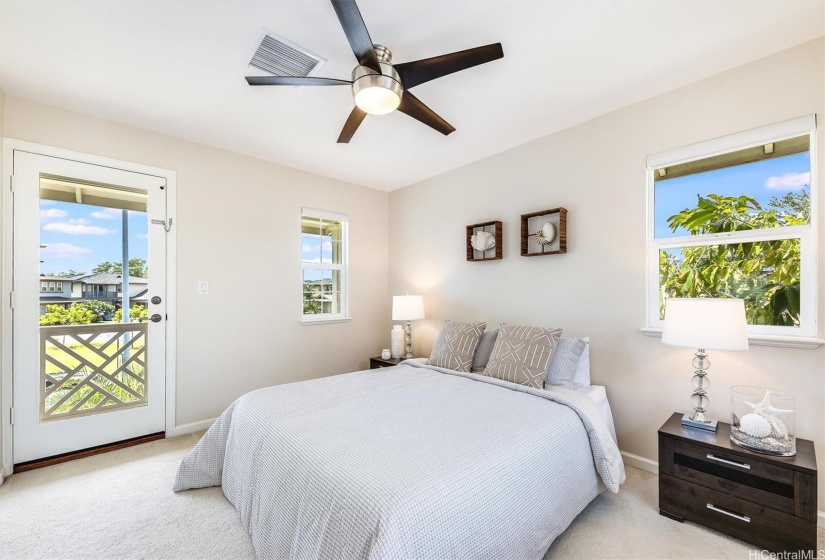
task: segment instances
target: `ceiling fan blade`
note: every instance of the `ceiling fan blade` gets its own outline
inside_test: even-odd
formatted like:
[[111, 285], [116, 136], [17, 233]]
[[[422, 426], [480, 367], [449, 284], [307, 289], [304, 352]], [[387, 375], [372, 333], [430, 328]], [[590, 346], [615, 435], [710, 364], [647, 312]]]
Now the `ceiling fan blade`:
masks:
[[368, 67], [380, 73], [381, 69], [369, 34], [355, 0], [330, 0], [352, 49], [360, 65]]
[[354, 107], [347, 120], [338, 138], [337, 143], [348, 143], [351, 139], [366, 116], [367, 113], [357, 107]]
[[447, 135], [455, 131], [455, 128], [424, 104], [409, 91], [404, 91], [398, 110], [427, 125], [441, 133]]
[[352, 85], [350, 81], [319, 77], [281, 76], [249, 76], [245, 78], [250, 86], [272, 85], [297, 86], [323, 86], [346, 85]]
[[400, 76], [404, 88], [408, 89], [440, 77], [499, 59], [504, 57], [501, 42], [480, 47], [406, 63], [396, 64], [394, 68]]

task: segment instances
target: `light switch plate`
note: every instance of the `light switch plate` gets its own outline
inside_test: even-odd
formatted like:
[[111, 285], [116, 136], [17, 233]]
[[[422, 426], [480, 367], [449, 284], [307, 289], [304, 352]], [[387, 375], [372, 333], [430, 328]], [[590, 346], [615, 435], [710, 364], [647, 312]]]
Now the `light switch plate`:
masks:
[[198, 283], [198, 291], [199, 295], [204, 295], [208, 294], [208, 281], [202, 280], [201, 279]]

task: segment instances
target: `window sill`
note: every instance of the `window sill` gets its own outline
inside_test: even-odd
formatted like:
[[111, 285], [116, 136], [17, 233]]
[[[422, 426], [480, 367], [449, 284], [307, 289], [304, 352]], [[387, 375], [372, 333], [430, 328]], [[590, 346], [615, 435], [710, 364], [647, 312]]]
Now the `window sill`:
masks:
[[310, 318], [303, 317], [300, 321], [301, 324], [306, 326], [315, 325], [333, 324], [340, 323], [345, 323], [351, 321], [352, 319], [351, 317], [329, 318], [318, 319]]
[[[824, 344], [825, 340], [819, 338], [796, 336], [770, 335], [758, 334], [760, 335], [749, 334], [748, 337], [749, 344], [760, 346], [782, 347], [804, 349], [814, 349]], [[640, 331], [647, 336], [657, 338], [661, 338], [662, 332], [662, 328], [641, 328]]]

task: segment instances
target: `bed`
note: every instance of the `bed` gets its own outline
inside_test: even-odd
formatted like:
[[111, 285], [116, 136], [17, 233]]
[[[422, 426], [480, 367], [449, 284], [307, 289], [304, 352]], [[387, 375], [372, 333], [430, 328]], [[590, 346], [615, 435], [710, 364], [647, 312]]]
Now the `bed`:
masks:
[[239, 514], [260, 558], [542, 558], [551, 543], [602, 490], [617, 491], [626, 474], [604, 412], [607, 401], [597, 404], [587, 391], [556, 388], [536, 389], [473, 373], [463, 373], [406, 361], [394, 368], [362, 371], [257, 390], [238, 398], [217, 420], [179, 466], [173, 491], [219, 485]]

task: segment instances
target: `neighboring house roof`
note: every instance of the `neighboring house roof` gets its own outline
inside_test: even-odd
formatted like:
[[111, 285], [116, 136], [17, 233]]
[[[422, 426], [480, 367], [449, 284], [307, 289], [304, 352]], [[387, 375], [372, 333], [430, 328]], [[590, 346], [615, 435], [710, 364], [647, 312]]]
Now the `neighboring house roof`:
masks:
[[71, 281], [71, 278], [51, 275], [40, 275], [39, 278], [40, 281], [56, 281], [67, 282]]
[[[79, 281], [84, 284], [120, 284], [122, 281], [122, 277], [118, 274], [101, 273], [97, 274], [93, 274], [75, 278], [74, 281]], [[129, 284], [148, 284], [148, 279], [139, 277], [129, 277]]]
[[42, 296], [40, 298], [40, 304], [70, 303], [77, 301], [77, 299], [68, 297]]

